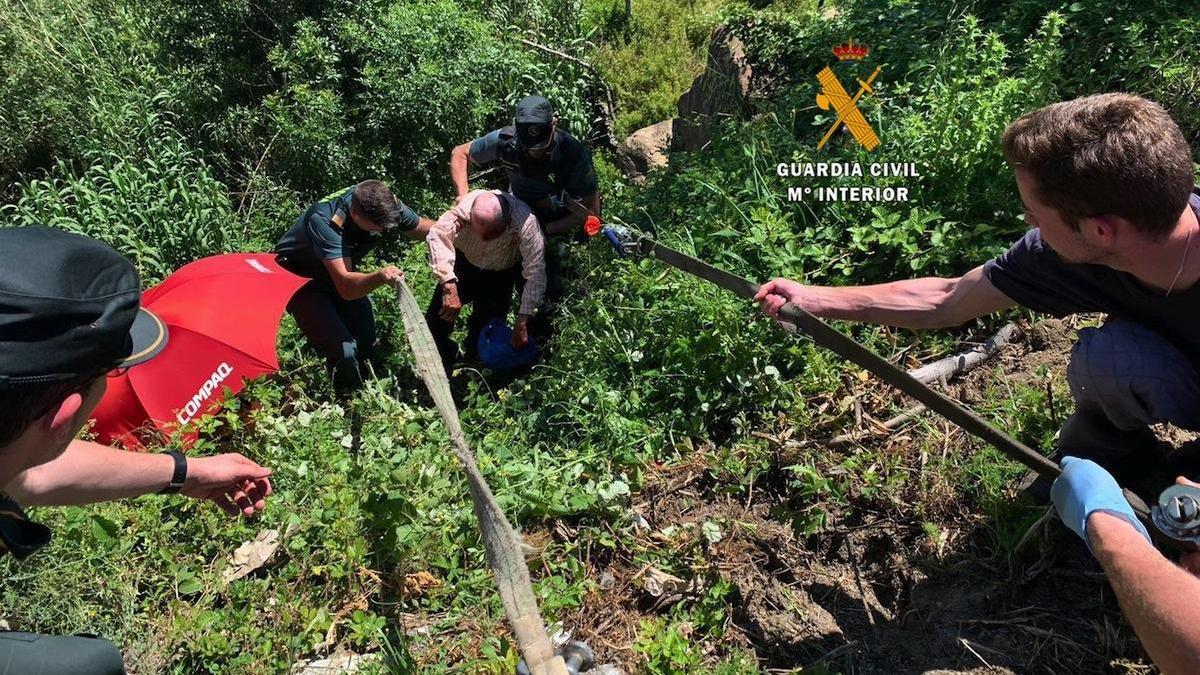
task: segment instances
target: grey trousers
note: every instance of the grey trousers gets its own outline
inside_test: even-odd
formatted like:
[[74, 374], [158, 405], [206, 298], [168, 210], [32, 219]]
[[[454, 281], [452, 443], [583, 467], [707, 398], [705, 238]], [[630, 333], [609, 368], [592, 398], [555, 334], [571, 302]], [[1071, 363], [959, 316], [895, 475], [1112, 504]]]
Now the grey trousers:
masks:
[[124, 675], [122, 656], [113, 644], [101, 638], [81, 635], [71, 636], [51, 636], [15, 631], [2, 631], [0, 635], [0, 675]]
[[1089, 458], [1113, 471], [1132, 468], [1149, 460], [1143, 453], [1157, 446], [1149, 425], [1165, 421], [1188, 430], [1200, 430], [1200, 379], [1195, 366], [1182, 351], [1153, 330], [1131, 321], [1110, 320], [1103, 327], [1083, 329], [1073, 349], [1067, 375], [1077, 410], [1065, 423], [1059, 435], [1059, 454]]

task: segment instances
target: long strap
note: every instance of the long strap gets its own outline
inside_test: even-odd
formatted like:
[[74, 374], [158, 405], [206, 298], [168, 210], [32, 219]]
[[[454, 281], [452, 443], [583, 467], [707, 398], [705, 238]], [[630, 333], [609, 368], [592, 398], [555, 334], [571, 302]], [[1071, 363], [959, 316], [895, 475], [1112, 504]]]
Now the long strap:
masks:
[[467, 478], [474, 511], [479, 522], [488, 562], [491, 568], [510, 624], [522, 656], [532, 675], [568, 675], [565, 663], [556, 653], [548, 636], [536, 602], [523, 552], [520, 538], [497, 503], [486, 481], [477, 468], [474, 456], [464, 436], [445, 370], [423, 315], [407, 285], [402, 280], [395, 285], [407, 338], [414, 355], [416, 370], [428, 389], [448, 431], [456, 455]]
[[[1002, 452], [1048, 478], [1055, 478], [1062, 473], [1057, 464], [989, 423], [953, 399], [913, 378], [907, 373], [802, 308], [788, 302], [779, 312], [780, 319], [794, 324], [818, 344], [871, 372], [884, 381], [914, 398], [969, 433], [992, 445]], [[741, 297], [752, 298], [759, 290], [758, 284], [663, 245], [644, 235], [633, 235], [636, 239], [636, 252], [655, 258], [671, 266], [726, 289]], [[1141, 518], [1149, 523], [1149, 510], [1140, 498], [1128, 490], [1124, 490], [1125, 497]]]

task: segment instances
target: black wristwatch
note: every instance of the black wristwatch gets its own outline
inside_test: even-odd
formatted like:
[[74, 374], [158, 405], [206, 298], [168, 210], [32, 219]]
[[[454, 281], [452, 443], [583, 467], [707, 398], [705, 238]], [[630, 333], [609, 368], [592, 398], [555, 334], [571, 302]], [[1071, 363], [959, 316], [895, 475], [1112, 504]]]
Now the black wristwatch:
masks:
[[170, 482], [167, 486], [160, 490], [158, 494], [174, 494], [179, 492], [184, 486], [187, 474], [187, 458], [183, 453], [177, 450], [170, 450], [162, 454], [170, 455], [174, 460], [174, 471]]

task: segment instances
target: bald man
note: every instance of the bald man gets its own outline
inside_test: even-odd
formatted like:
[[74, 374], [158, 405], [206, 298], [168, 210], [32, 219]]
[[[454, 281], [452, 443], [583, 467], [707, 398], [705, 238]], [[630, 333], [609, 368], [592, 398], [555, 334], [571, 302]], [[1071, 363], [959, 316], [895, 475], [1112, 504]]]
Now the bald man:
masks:
[[[515, 289], [521, 289], [518, 317], [513, 330], [512, 347], [519, 350], [528, 345], [528, 323], [544, 299], [546, 284], [543, 233], [528, 205], [510, 193], [493, 190], [476, 190], [469, 193], [435, 222], [427, 235], [432, 270], [438, 282], [425, 317], [448, 372], [462, 355], [468, 361], [477, 359], [479, 334], [494, 317], [507, 320]], [[465, 345], [461, 351], [450, 336], [464, 304], [472, 304]]]

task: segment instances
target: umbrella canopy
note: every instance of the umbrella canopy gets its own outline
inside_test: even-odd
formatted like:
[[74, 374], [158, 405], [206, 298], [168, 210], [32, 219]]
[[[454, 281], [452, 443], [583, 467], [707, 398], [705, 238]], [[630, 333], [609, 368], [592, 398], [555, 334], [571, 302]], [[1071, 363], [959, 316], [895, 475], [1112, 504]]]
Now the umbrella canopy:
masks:
[[208, 257], [188, 264], [143, 294], [142, 306], [161, 321], [167, 328], [167, 345], [151, 361], [109, 376], [107, 392], [94, 412], [94, 431], [103, 444], [118, 441], [130, 447], [142, 446], [135, 430], [153, 428], [169, 434], [219, 408], [225, 389], [235, 393], [243, 388], [245, 381], [277, 370], [276, 341], [280, 319], [292, 295], [308, 280], [282, 269], [271, 254], [231, 254]]

